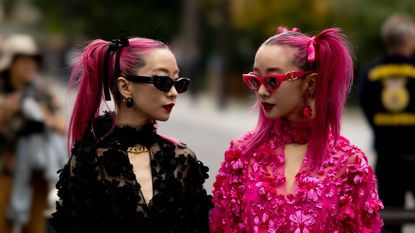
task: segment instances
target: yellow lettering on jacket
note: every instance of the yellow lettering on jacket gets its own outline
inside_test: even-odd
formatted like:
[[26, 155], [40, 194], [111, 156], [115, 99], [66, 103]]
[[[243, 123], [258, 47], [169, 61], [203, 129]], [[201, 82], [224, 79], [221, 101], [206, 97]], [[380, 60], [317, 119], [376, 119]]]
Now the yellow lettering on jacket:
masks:
[[374, 117], [374, 124], [378, 126], [397, 126], [401, 125], [402, 126], [415, 125], [415, 114], [411, 113], [401, 113], [397, 114], [383, 113], [376, 113]]
[[415, 78], [415, 68], [413, 65], [407, 64], [390, 64], [386, 65], [382, 65], [375, 68], [370, 71], [368, 75], [369, 76], [369, 80], [374, 81], [381, 80], [379, 79], [389, 78], [395, 76], [401, 76], [406, 77]]

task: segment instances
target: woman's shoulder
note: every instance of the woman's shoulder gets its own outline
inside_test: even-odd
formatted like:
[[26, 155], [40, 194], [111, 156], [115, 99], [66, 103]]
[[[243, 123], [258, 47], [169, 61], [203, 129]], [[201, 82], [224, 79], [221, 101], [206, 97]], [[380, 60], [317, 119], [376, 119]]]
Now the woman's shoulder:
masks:
[[347, 157], [354, 156], [352, 157], [357, 157], [361, 158], [366, 157], [363, 151], [357, 146], [352, 143], [346, 138], [340, 135], [339, 135], [337, 139], [338, 140], [332, 140], [332, 153], [334, 154], [343, 155]]
[[75, 170], [80, 171], [87, 171], [98, 167], [97, 160], [98, 160], [97, 145], [96, 139], [92, 131], [87, 131], [84, 135], [80, 140], [75, 141], [70, 151], [70, 156], [67, 165], [70, 169], [71, 173]]
[[158, 134], [158, 139], [159, 137], [158, 143], [160, 147], [161, 150], [168, 150], [173, 151], [177, 158], [178, 157], [183, 157], [192, 159], [197, 160], [197, 158], [195, 152], [189, 147], [188, 147], [186, 143], [180, 140], [170, 137], [164, 135]]
[[93, 151], [94, 145], [96, 144], [96, 140], [93, 133], [91, 131], [87, 131], [81, 139], [74, 142], [73, 145], [71, 149], [71, 155], [76, 156], [78, 156], [82, 154], [88, 154]]
[[231, 140], [227, 149], [224, 154], [224, 160], [222, 161], [221, 168], [223, 171], [227, 169], [235, 170], [240, 170], [243, 166], [243, 157], [244, 151], [246, 147], [246, 143], [252, 135], [253, 134], [249, 132], [233, 140]]
[[194, 176], [202, 177], [204, 178], [199, 181], [204, 184], [204, 180], [208, 178], [208, 173], [209, 169], [202, 161], [198, 159], [195, 153], [192, 149], [188, 147], [186, 143], [169, 137], [159, 135], [159, 140], [158, 142], [159, 146], [158, 150], [154, 155], [157, 160], [161, 161], [167, 159], [171, 163], [177, 164], [184, 167]]
[[251, 139], [253, 135], [254, 134], [250, 131], [230, 141], [228, 149], [228, 151], [230, 150], [234, 150], [239, 151], [243, 149], [245, 145], [245, 143]]
[[372, 171], [371, 167], [365, 154], [360, 148], [350, 142], [349, 140], [342, 136], [339, 136], [336, 141], [329, 154], [331, 154], [329, 161], [337, 167], [336, 169], [339, 174], [346, 174], [359, 172], [368, 173]]

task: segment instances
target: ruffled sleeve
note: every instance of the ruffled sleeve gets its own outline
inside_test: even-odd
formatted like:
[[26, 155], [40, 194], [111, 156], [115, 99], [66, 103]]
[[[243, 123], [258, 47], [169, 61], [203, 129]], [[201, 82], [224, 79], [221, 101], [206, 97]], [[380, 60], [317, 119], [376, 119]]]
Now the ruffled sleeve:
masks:
[[245, 227], [241, 225], [239, 220], [242, 213], [242, 208], [240, 199], [243, 183], [241, 179], [241, 176], [243, 165], [241, 158], [241, 154], [237, 145], [238, 141], [230, 143], [230, 147], [225, 151], [225, 158], [221, 165], [214, 184], [213, 195], [213, 201], [214, 207], [210, 214], [210, 228], [212, 233], [227, 232], [243, 232]]
[[379, 233], [382, 226], [383, 226], [383, 222], [380, 216], [380, 210], [384, 207], [378, 196], [376, 184], [376, 177], [366, 158], [362, 152], [360, 152], [351, 156], [348, 160], [346, 167], [346, 184], [340, 196], [340, 220], [345, 232]]

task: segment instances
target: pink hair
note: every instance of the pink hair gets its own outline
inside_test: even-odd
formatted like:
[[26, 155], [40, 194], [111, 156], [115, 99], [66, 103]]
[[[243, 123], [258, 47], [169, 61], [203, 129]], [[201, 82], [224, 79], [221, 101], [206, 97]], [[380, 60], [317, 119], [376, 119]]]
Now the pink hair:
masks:
[[[96, 39], [89, 43], [84, 49], [82, 53], [76, 61], [70, 77], [70, 83], [69, 88], [79, 85], [78, 92], [74, 105], [72, 114], [70, 120], [68, 132], [68, 145], [71, 149], [76, 140], [81, 140], [87, 131], [92, 129], [92, 120], [99, 115], [100, 107], [104, 101], [102, 81], [104, 77], [105, 69], [107, 69], [109, 81], [109, 87], [112, 93], [116, 106], [120, 103], [121, 99], [116, 84], [114, 76], [114, 64], [115, 54], [111, 55], [107, 68], [104, 64], [105, 54], [109, 46], [109, 42], [100, 39]], [[122, 75], [135, 75], [138, 69], [145, 65], [142, 56], [149, 51], [158, 48], [168, 48], [163, 42], [145, 38], [131, 38], [129, 41], [129, 46], [121, 48], [120, 59], [120, 69]]]
[[[316, 54], [314, 63], [308, 60], [308, 48], [310, 44], [311, 37], [297, 31], [277, 30], [282, 33], [273, 36], [266, 40], [261, 46], [267, 46], [274, 45], [285, 46], [297, 49], [298, 52], [293, 60], [293, 64], [303, 70], [314, 70], [318, 75], [316, 79], [315, 102], [315, 116], [313, 121], [308, 149], [315, 167], [319, 165], [327, 152], [327, 144], [331, 134], [336, 141], [340, 133], [341, 113], [352, 84], [353, 78], [353, 61], [349, 45], [345, 37], [339, 28], [330, 28], [324, 30], [314, 38]], [[255, 147], [267, 139], [275, 121], [266, 117], [261, 107], [259, 110], [259, 117], [256, 128], [252, 131], [252, 135], [242, 146], [244, 154], [252, 152]]]

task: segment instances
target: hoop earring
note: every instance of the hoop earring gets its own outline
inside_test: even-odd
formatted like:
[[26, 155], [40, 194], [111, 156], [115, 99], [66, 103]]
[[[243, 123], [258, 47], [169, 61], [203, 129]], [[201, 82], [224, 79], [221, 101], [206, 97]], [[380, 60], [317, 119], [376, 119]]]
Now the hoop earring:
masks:
[[129, 98], [124, 99], [125, 104], [127, 108], [131, 108], [133, 105], [133, 99], [131, 97], [127, 97]]

